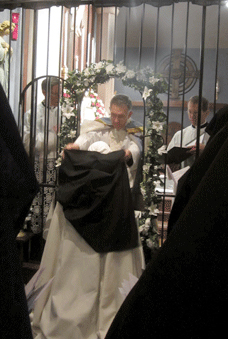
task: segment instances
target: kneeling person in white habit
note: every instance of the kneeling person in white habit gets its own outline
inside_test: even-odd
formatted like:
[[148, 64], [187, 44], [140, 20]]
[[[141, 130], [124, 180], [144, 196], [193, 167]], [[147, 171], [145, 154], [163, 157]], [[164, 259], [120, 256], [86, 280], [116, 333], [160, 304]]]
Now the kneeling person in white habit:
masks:
[[104, 339], [110, 325], [123, 301], [123, 298], [119, 290], [123, 281], [128, 279], [130, 273], [139, 278], [144, 267], [143, 251], [139, 241], [138, 229], [135, 221], [130, 188], [133, 184], [141, 150], [141, 144], [139, 136], [142, 129], [138, 124], [130, 120], [132, 113], [130, 100], [126, 96], [118, 95], [112, 99], [110, 107], [111, 113], [111, 120], [101, 120], [86, 124], [90, 131], [79, 136], [74, 145], [67, 145], [63, 162], [60, 168], [60, 186], [57, 192], [57, 202], [51, 222], [41, 263], [45, 268], [39, 284], [42, 285], [54, 276], [52, 284], [37, 301], [34, 309], [32, 326], [34, 333], [34, 338], [77, 339]]

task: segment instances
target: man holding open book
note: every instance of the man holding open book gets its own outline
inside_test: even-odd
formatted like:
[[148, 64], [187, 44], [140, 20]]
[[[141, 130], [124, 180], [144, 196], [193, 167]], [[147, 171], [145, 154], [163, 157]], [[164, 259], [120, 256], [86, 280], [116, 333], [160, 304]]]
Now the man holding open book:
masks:
[[[198, 108], [199, 100], [199, 96], [194, 96], [189, 99], [188, 105], [188, 115], [191, 125], [187, 127], [182, 130], [177, 131], [174, 135], [167, 148], [168, 154], [169, 163], [181, 163], [181, 167], [191, 166], [195, 160], [196, 148], [197, 134], [198, 114], [199, 106]], [[208, 100], [202, 97], [201, 100], [201, 111], [200, 132], [199, 149], [199, 153], [202, 152], [209, 138], [209, 135], [205, 131], [207, 124], [206, 119], [209, 114], [209, 105]], [[171, 155], [175, 157], [171, 159]], [[169, 151], [172, 149], [172, 152]], [[174, 159], [174, 161], [171, 160]]]

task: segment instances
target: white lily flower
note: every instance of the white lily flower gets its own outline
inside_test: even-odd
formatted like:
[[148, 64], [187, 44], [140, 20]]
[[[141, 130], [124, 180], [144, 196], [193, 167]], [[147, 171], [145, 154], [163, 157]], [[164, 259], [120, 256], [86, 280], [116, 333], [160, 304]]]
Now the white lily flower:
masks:
[[76, 131], [75, 130], [71, 130], [69, 134], [68, 133], [68, 137], [74, 138], [76, 135]]
[[108, 74], [112, 73], [114, 69], [114, 65], [112, 64], [108, 64], [107, 68], [106, 66], [106, 71]]
[[103, 68], [103, 63], [101, 60], [100, 62], [95, 64], [95, 69], [97, 70], [101, 70], [99, 69]]
[[151, 205], [148, 209], [149, 209], [149, 215], [151, 215], [158, 216], [156, 215], [160, 212], [159, 211], [157, 207], [157, 205], [153, 204], [153, 201]]
[[126, 71], [126, 66], [125, 66], [121, 63], [119, 64], [117, 64], [116, 69], [117, 73], [125, 73]]
[[152, 129], [154, 129], [158, 132], [161, 130], [163, 130], [163, 125], [158, 121], [154, 121], [152, 124]]
[[64, 116], [68, 119], [72, 116], [74, 116], [74, 113], [72, 113], [74, 109], [74, 106], [67, 104], [69, 103], [65, 103], [63, 104], [61, 110], [62, 108], [63, 116]]
[[143, 165], [143, 172], [144, 170], [147, 174], [149, 170], [151, 165], [147, 163], [148, 164]]
[[147, 86], [145, 86], [144, 91], [142, 95], [143, 99], [146, 100], [147, 98], [148, 97], [149, 97], [152, 90], [153, 89], [148, 89]]
[[61, 165], [62, 159], [60, 156], [56, 161], [55, 166], [58, 167]]
[[63, 104], [61, 110], [62, 108], [62, 112], [67, 113], [72, 112], [74, 109], [75, 108], [71, 105], [67, 104]]
[[144, 224], [145, 225], [141, 225], [139, 228], [140, 235], [141, 234], [145, 236], [148, 235], [149, 227], [148, 226]]
[[73, 116], [75, 116], [75, 114], [73, 113], [63, 113], [63, 116], [67, 118], [68, 119], [69, 119]]
[[147, 227], [150, 226], [151, 222], [150, 218], [147, 218], [145, 222], [145, 226]]
[[95, 82], [95, 76], [91, 76], [89, 79], [91, 84], [92, 83]]
[[150, 224], [146, 224], [145, 222], [144, 229], [145, 234], [149, 234], [148, 233], [150, 227]]
[[164, 145], [162, 146], [157, 150], [159, 155], [162, 155], [163, 153], [167, 153], [166, 148], [166, 146]]
[[146, 190], [145, 189], [141, 187], [140, 189], [143, 196], [147, 195], [146, 194]]
[[85, 70], [84, 68], [84, 72], [85, 76], [89, 76], [91, 72], [90, 68], [86, 68]]
[[134, 71], [130, 70], [128, 70], [125, 75], [126, 78], [130, 79], [134, 78], [136, 73]]
[[149, 78], [149, 82], [153, 85], [157, 83], [160, 79], [158, 78], [156, 78], [153, 76]]

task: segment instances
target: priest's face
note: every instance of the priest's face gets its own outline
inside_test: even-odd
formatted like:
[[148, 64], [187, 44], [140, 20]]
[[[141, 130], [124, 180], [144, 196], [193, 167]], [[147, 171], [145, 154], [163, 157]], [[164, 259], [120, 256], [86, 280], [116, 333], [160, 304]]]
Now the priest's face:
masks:
[[[196, 127], [198, 123], [198, 104], [193, 104], [192, 102], [188, 102], [188, 116], [190, 121], [192, 125]], [[204, 124], [206, 120], [206, 116], [207, 117], [209, 112], [201, 110], [201, 120], [200, 125]]]
[[132, 111], [129, 111], [127, 105], [124, 104], [119, 106], [115, 104], [112, 104], [110, 108], [111, 118], [112, 124], [115, 129], [118, 130], [124, 129], [125, 125], [126, 125], [127, 121], [130, 117], [132, 115]]
[[59, 101], [61, 94], [61, 87], [57, 84], [51, 87], [50, 97], [49, 98], [47, 97], [48, 93], [44, 92], [43, 93], [45, 97], [45, 100], [49, 106], [53, 107], [57, 107], [59, 103]]

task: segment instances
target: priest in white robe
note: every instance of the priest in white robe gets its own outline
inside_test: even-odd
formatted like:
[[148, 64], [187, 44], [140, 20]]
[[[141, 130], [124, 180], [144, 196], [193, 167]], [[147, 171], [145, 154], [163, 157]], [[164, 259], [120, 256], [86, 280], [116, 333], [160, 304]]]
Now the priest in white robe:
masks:
[[[137, 226], [135, 221], [130, 189], [133, 185], [141, 150], [139, 134], [143, 127], [129, 120], [132, 114], [131, 103], [127, 96], [117, 95], [112, 100], [110, 105], [111, 121], [97, 121], [87, 124], [89, 131], [85, 134], [83, 126], [82, 133], [75, 143], [67, 146], [63, 162], [60, 168], [60, 184], [57, 194], [57, 203], [52, 217], [41, 264], [45, 269], [37, 286], [38, 287], [54, 277], [52, 284], [37, 301], [32, 316], [32, 328], [36, 339], [52, 338], [59, 339], [104, 339], [109, 327], [124, 299], [119, 290], [124, 280], [129, 280], [129, 273], [139, 278], [144, 267], [144, 259]], [[102, 154], [95, 151], [86, 151], [99, 141], [104, 141], [112, 153]]]
[[[32, 231], [39, 234], [42, 230], [42, 225], [45, 225], [45, 221], [54, 195], [54, 188], [56, 181], [56, 170], [55, 163], [57, 155], [57, 138], [60, 122], [60, 115], [59, 100], [61, 93], [60, 80], [56, 77], [50, 77], [50, 79], [46, 78], [42, 81], [41, 88], [45, 99], [35, 107], [33, 113], [31, 109], [24, 114], [24, 133], [23, 142], [27, 153], [34, 157], [34, 167], [37, 179], [39, 183], [47, 183], [49, 186], [43, 188], [43, 193], [40, 192], [34, 200], [32, 205], [31, 224]], [[35, 139], [35, 143], [34, 148], [32, 147], [34, 154], [30, 154], [31, 140]], [[31, 130], [35, 125], [35, 135], [31, 135]]]
[[[199, 96], [194, 96], [189, 99], [188, 105], [188, 115], [191, 125], [183, 129], [176, 132], [170, 142], [167, 148], [167, 151], [171, 150], [174, 146], [181, 147], [188, 147], [190, 156], [185, 160], [181, 162], [181, 167], [183, 168], [187, 166], [191, 167], [195, 160], [196, 146], [197, 134], [198, 116], [198, 112]], [[208, 133], [205, 132], [208, 123], [207, 123], [206, 119], [209, 114], [209, 110], [208, 106], [209, 104], [207, 99], [202, 98], [201, 103], [201, 112], [200, 133], [199, 152], [201, 153], [210, 137]]]

